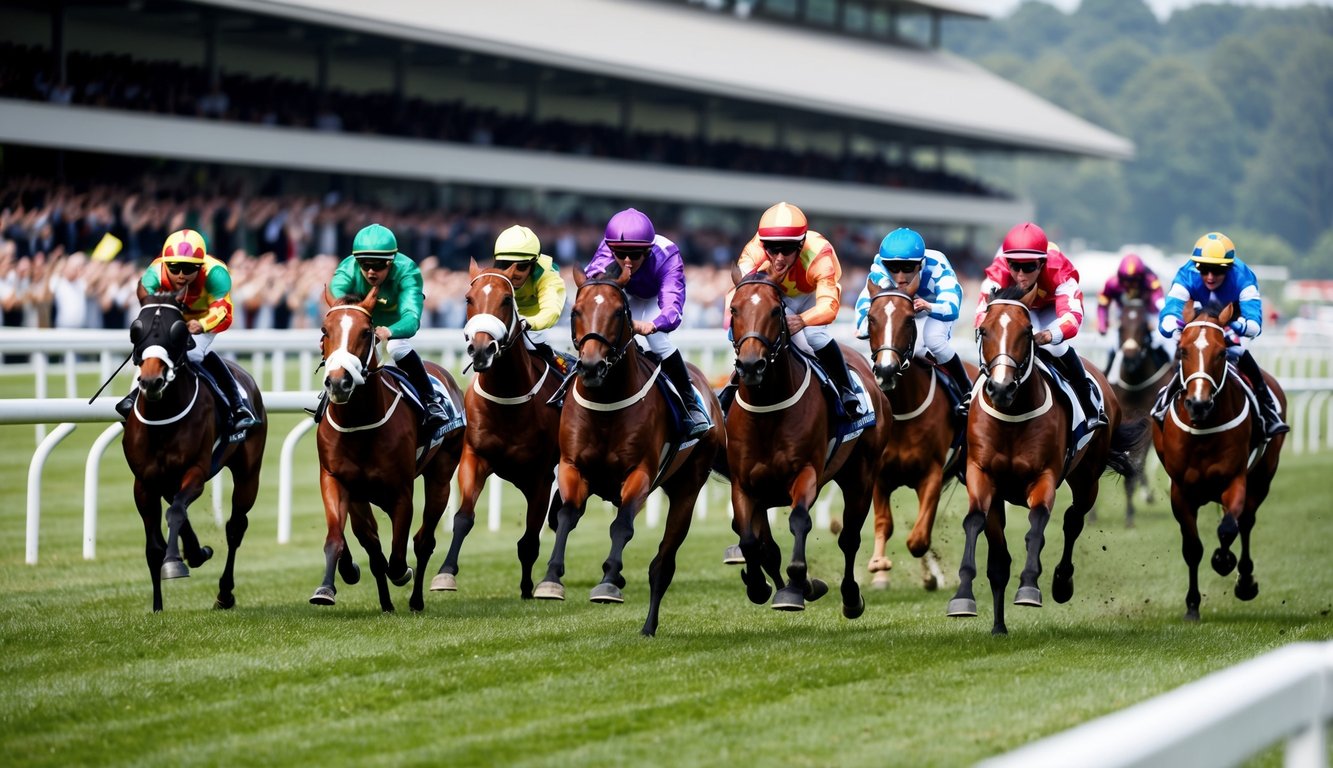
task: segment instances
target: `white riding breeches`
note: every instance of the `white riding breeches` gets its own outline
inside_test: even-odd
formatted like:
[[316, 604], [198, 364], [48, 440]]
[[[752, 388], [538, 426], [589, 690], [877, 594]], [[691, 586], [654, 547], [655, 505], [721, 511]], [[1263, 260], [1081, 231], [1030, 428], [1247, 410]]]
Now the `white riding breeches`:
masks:
[[[629, 295], [629, 302], [632, 318], [637, 321], [651, 322], [659, 316], [661, 311], [655, 298], [640, 298]], [[651, 351], [661, 359], [665, 359], [678, 350], [670, 338], [670, 332], [659, 331], [643, 337], [646, 341]]]
[[915, 320], [917, 328], [918, 342], [916, 346], [916, 356], [923, 359], [928, 350], [936, 362], [944, 364], [957, 355], [951, 344], [952, 323], [934, 318], [924, 312], [916, 316]]
[[194, 348], [187, 351], [187, 357], [190, 361], [201, 364], [203, 360], [210, 348], [217, 334], [213, 332], [193, 334]]
[[396, 363], [408, 354], [414, 351], [409, 339], [389, 339], [385, 344], [387, 353], [392, 360]]

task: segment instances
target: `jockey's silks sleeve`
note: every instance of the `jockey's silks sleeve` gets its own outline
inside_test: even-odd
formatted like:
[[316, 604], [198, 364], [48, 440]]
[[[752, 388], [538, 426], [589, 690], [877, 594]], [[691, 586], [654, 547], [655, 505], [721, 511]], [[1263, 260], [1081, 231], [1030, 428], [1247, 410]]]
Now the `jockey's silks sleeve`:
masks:
[[515, 290], [515, 299], [519, 313], [528, 323], [533, 330], [544, 330], [554, 326], [561, 317], [567, 298], [566, 287], [560, 273], [554, 266], [550, 256], [544, 254], [539, 256], [531, 277], [523, 286]]
[[[423, 281], [419, 268], [411, 259], [402, 253], [393, 256], [391, 268], [379, 286], [375, 308], [372, 312], [373, 325], [386, 327], [390, 330], [391, 338], [409, 338], [415, 335], [419, 329], [424, 300]], [[335, 298], [347, 295], [368, 296], [371, 286], [364, 278], [354, 257], [349, 256], [339, 264], [329, 284], [329, 291]]]
[[[230, 292], [232, 284], [229, 272], [222, 262], [210, 256], [206, 256], [199, 274], [187, 286], [182, 301], [185, 320], [198, 320], [204, 332], [221, 332], [230, 328], [234, 315]], [[151, 262], [139, 282], [149, 294], [169, 289], [170, 283], [166, 273], [166, 263], [160, 258]]]

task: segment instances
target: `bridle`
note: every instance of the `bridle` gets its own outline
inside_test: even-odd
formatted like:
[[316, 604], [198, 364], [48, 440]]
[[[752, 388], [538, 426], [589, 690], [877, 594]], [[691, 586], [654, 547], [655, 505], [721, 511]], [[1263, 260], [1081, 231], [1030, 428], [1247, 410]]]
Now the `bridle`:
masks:
[[[375, 343], [368, 343], [364, 358], [349, 351], [346, 347], [346, 335], [344, 335], [343, 346], [324, 357], [324, 364], [330, 368], [343, 368], [352, 378], [354, 383], [359, 386], [365, 383], [366, 378], [370, 372], [374, 357]], [[326, 313], [326, 317], [336, 311], [355, 311], [363, 313], [367, 318], [371, 317], [371, 312], [358, 304], [341, 304], [330, 307]]]
[[[1036, 343], [1031, 321], [1031, 309], [1020, 301], [1009, 299], [994, 299], [987, 303], [987, 308], [996, 305], [1010, 305], [1022, 307], [1028, 314], [1029, 323], [1028, 330], [1028, 353], [1021, 363], [1014, 357], [1006, 352], [1001, 352], [989, 359], [985, 358], [982, 349], [982, 343], [986, 334], [985, 328], [980, 326], [977, 330], [978, 356], [980, 371], [985, 378], [991, 378], [991, 369], [997, 365], [1008, 365], [1015, 368], [1019, 373], [1016, 384], [1021, 385], [1030, 377], [1034, 368]], [[1007, 359], [1009, 363], [1004, 363], [1001, 359]]]
[[[169, 384], [176, 378], [176, 368], [180, 365], [190, 346], [187, 330], [186, 341], [174, 357], [168, 349], [159, 343], [146, 343], [160, 341], [163, 336], [171, 344], [171, 328], [176, 322], [184, 323], [184, 314], [182, 309], [174, 303], [154, 303], [145, 305], [142, 309], [140, 315], [131, 325], [131, 337], [135, 344], [132, 354], [133, 363], [140, 367], [146, 359], [157, 359], [162, 361], [166, 367], [165, 381]], [[142, 325], [143, 314], [151, 307], [153, 312], [147, 328]], [[161, 315], [164, 309], [174, 313], [174, 319], [169, 321]]]
[[[1185, 391], [1190, 383], [1196, 379], [1203, 379], [1213, 386], [1213, 397], [1216, 397], [1228, 380], [1229, 366], [1224, 364], [1220, 382], [1213, 378], [1201, 364], [1200, 369], [1187, 377], [1184, 376], [1184, 367], [1182, 363], [1177, 375], [1181, 378], [1181, 392]], [[1226, 344], [1226, 329], [1219, 324], [1203, 320], [1197, 320], [1186, 324], [1184, 328], [1200, 327], [1217, 331], [1222, 337], [1222, 344]]]
[[[910, 368], [917, 339], [917, 333], [916, 324], [914, 320], [908, 324], [910, 329], [908, 343], [902, 346], [884, 344], [873, 348], [871, 352], [871, 361], [876, 360], [881, 352], [888, 351], [897, 356], [900, 362], [894, 376], [899, 377]], [[869, 312], [873, 312], [877, 302], [883, 299], [899, 298], [907, 301], [910, 308], [912, 305], [913, 297], [901, 291], [891, 289], [882, 292], [871, 298]]]
[[[616, 342], [591, 329], [581, 337], [573, 337], [573, 325], [571, 322], [571, 337], [575, 350], [581, 354], [583, 344], [590, 340], [601, 341], [610, 351], [604, 358], [604, 364], [608, 370], [623, 359], [634, 340], [629, 298], [625, 290], [619, 283], [604, 278], [596, 278], [585, 281], [579, 290], [579, 295], [590, 286], [609, 286], [617, 291], [621, 300], [621, 307], [617, 314], [620, 320], [620, 326], [615, 336]], [[576, 306], [579, 301], [576, 296]]]
[[756, 339], [768, 351], [764, 358], [768, 365], [774, 365], [777, 359], [791, 343], [790, 331], [786, 321], [787, 311], [785, 297], [778, 285], [764, 278], [746, 278], [737, 284], [737, 288], [748, 285], [761, 285], [771, 288], [777, 296], [779, 309], [778, 332], [776, 341], [757, 331], [751, 331], [733, 340], [733, 349], [738, 357], [740, 353], [740, 346], [749, 339]]
[[514, 304], [515, 289], [512, 282], [506, 275], [495, 272], [484, 272], [473, 277], [469, 284], [470, 286], [485, 278], [493, 278], [501, 281], [508, 289], [511, 313], [511, 317], [508, 323], [493, 314], [485, 313], [475, 315], [467, 320], [463, 330], [465, 340], [470, 346], [474, 334], [481, 332], [488, 333], [492, 338], [497, 340], [498, 354], [503, 354], [514, 345], [521, 335], [517, 332], [519, 325], [519, 314]]

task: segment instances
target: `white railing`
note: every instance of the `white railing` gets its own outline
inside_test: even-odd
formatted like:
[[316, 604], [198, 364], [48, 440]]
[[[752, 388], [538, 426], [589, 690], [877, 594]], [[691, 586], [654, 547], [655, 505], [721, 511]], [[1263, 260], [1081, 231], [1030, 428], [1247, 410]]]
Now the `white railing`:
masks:
[[1032, 768], [1078, 766], [1085, 768], [1214, 768], [1239, 765], [1273, 744], [1284, 743], [1285, 768], [1315, 768], [1329, 765], [1325, 729], [1333, 720], [1333, 642], [1293, 644], [1208, 676], [1157, 697], [978, 764], [978, 768]]

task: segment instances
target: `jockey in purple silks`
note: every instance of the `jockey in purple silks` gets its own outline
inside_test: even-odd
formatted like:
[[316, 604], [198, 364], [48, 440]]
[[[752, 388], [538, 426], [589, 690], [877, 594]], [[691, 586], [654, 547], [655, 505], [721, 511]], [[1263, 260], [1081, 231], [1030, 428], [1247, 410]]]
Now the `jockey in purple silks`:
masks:
[[695, 438], [709, 430], [710, 422], [695, 398], [685, 363], [669, 335], [681, 324], [686, 292], [682, 258], [677, 245], [657, 232], [648, 216], [631, 207], [615, 214], [609, 221], [602, 241], [585, 271], [590, 276], [603, 275], [613, 262], [632, 275], [624, 287], [629, 298], [634, 332], [646, 338], [649, 349], [661, 360], [662, 370], [679, 393], [685, 405], [688, 437]]

